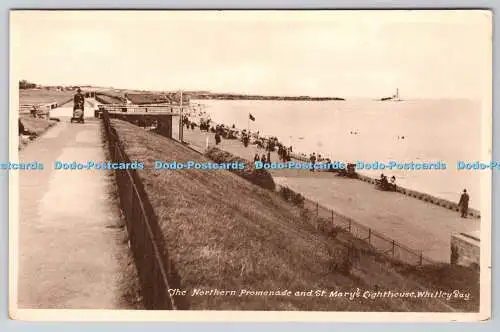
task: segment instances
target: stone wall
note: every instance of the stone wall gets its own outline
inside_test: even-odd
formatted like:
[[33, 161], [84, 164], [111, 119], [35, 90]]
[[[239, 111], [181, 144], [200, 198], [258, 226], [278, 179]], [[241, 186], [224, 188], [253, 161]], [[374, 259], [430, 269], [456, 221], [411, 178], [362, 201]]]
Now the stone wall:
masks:
[[157, 132], [163, 136], [170, 138], [172, 138], [172, 117], [170, 116], [165, 116], [158, 119], [158, 125]]
[[[458, 213], [459, 209], [458, 204], [445, 199], [435, 197], [429, 194], [423, 193], [418, 191], [405, 188], [398, 185], [396, 191], [407, 196], [415, 198], [450, 210], [455, 211]], [[374, 184], [376, 183], [376, 179], [374, 179], [365, 175], [358, 174], [358, 179], [362, 181]], [[468, 210], [468, 216], [474, 218], [480, 218], [480, 211], [470, 208]]]
[[450, 260], [452, 264], [478, 268], [480, 264], [480, 242], [479, 238], [473, 235], [464, 233], [458, 233], [452, 234], [451, 241], [451, 258]]

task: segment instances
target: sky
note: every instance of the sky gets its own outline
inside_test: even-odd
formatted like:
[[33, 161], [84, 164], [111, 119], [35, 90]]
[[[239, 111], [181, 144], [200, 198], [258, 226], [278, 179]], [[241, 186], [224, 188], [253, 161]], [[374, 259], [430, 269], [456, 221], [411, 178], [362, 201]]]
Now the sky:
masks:
[[403, 98], [482, 98], [491, 85], [491, 15], [484, 11], [409, 11], [402, 11], [205, 11], [12, 11], [10, 16], [11, 74], [14, 82], [21, 79], [48, 85], [72, 85], [87, 84], [146, 90], [202, 90], [270, 95], [297, 95], [377, 98], [392, 95], [398, 87]]

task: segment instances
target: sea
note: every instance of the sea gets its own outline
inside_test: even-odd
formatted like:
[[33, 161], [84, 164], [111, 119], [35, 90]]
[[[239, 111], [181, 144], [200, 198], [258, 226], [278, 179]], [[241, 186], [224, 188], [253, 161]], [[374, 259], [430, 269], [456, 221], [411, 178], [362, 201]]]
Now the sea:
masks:
[[[397, 183], [402, 186], [454, 201], [458, 200], [464, 188], [470, 193], [470, 207], [480, 208], [480, 198], [481, 190], [479, 170], [458, 170], [457, 161], [473, 162], [484, 160], [484, 148], [482, 148], [482, 136], [485, 130], [484, 125], [481, 101], [461, 99], [445, 100], [424, 100], [381, 101], [361, 99], [342, 101], [283, 101], [261, 100], [201, 100], [192, 102], [202, 104], [213, 121], [242, 129], [247, 129], [265, 136], [276, 136], [285, 145], [292, 146], [294, 152], [310, 154], [314, 152], [335, 161], [373, 163], [378, 162], [388, 164], [391, 160], [400, 163], [442, 162], [446, 164], [446, 170], [406, 170], [390, 169], [357, 170], [361, 173], [378, 178], [382, 172], [389, 178], [394, 175]], [[255, 121], [249, 119], [250, 114], [254, 117]]]

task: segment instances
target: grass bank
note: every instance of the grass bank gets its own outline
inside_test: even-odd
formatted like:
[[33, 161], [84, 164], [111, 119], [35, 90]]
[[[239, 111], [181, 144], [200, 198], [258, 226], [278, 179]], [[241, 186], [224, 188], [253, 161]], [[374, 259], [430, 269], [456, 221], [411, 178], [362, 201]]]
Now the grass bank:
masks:
[[170, 102], [170, 98], [169, 100], [165, 95], [161, 94], [147, 93], [127, 93], [127, 97], [132, 103], [140, 105], [143, 104], [165, 103], [166, 103]]
[[24, 127], [25, 133], [24, 135], [19, 136], [19, 149], [23, 148], [33, 140], [35, 139], [57, 123], [57, 121], [39, 118], [35, 118], [27, 115], [20, 115], [20, 120]]
[[19, 105], [28, 104], [42, 104], [55, 102], [61, 105], [71, 100], [75, 92], [71, 91], [61, 91], [41, 89], [40, 90], [32, 89], [20, 89], [19, 92]]
[[261, 169], [256, 169], [254, 165], [247, 160], [236, 156], [228, 152], [219, 149], [215, 147], [212, 147], [204, 153], [210, 159], [218, 163], [240, 163], [246, 165], [244, 169], [240, 169], [232, 170], [234, 173], [251, 182], [263, 188], [271, 190], [275, 190], [276, 186], [273, 179], [271, 175], [267, 170]]
[[103, 104], [119, 104], [126, 103], [126, 99], [120, 94], [112, 92], [96, 92], [95, 99], [99, 102]]
[[[127, 122], [111, 120], [130, 159], [144, 161], [146, 168], [138, 172], [159, 222], [160, 231], [171, 259], [179, 277], [180, 286], [189, 295], [183, 298], [189, 309], [248, 310], [376, 311], [452, 311], [450, 303], [439, 299], [427, 298], [383, 297], [373, 298], [362, 296], [378, 291], [407, 292], [444, 290], [446, 286], [473, 293], [468, 310], [478, 310], [478, 290], [460, 287], [452, 281], [462, 277], [462, 271], [448, 270], [447, 284], [440, 284], [437, 278], [430, 280], [424, 278], [427, 269], [415, 271], [404, 265], [397, 265], [385, 257], [370, 251], [365, 243], [333, 228], [318, 227], [318, 222], [299, 207], [287, 202], [276, 193], [259, 187], [228, 171], [194, 170], [156, 170], [152, 167], [157, 160], [184, 162], [189, 161], [209, 162], [207, 158], [171, 140], [144, 130]], [[291, 290], [292, 296], [238, 296], [242, 290]], [[213, 289], [235, 291], [236, 296], [190, 296], [195, 289], [209, 290]], [[326, 291], [325, 296], [308, 296], [308, 291]], [[459, 310], [467, 309], [454, 305]], [[305, 293], [295, 295], [296, 291]]]

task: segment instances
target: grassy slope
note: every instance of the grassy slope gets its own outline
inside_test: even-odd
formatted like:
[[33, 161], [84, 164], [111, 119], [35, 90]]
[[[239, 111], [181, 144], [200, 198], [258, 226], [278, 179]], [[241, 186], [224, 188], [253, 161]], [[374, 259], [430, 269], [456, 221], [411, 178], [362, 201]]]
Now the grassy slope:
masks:
[[105, 95], [99, 94], [96, 96], [96, 100], [101, 103], [106, 104], [118, 104], [122, 103], [122, 100], [112, 97]]
[[42, 90], [21, 89], [19, 92], [19, 104], [41, 104], [55, 102], [61, 104], [69, 100], [73, 97], [74, 93], [73, 91], [55, 91], [42, 89]]
[[[212, 171], [190, 170], [177, 171], [153, 170], [151, 166], [155, 160], [208, 161], [204, 157], [172, 141], [145, 131], [128, 123], [117, 120], [112, 120], [131, 159], [144, 161], [147, 165], [145, 170], [139, 172], [157, 216], [171, 257], [174, 262], [181, 280], [181, 287], [189, 291], [194, 288], [234, 290], [246, 289], [269, 290], [283, 289], [304, 291], [320, 289], [331, 290], [352, 290], [358, 287], [362, 290], [417, 290], [437, 286], [406, 267], [406, 277], [399, 273], [403, 268], [393, 264], [383, 256], [369, 253], [363, 254], [347, 276], [332, 268], [332, 252], [345, 249], [345, 243], [353, 241], [360, 247], [365, 245], [351, 238], [349, 234], [341, 234], [336, 238], [327, 237], [301, 216], [301, 210], [286, 203], [275, 193], [258, 187], [227, 171]], [[366, 311], [447, 311], [451, 308], [436, 299], [380, 299], [374, 300], [319, 297], [207, 297], [188, 297], [189, 307], [193, 309], [297, 310]]]
[[20, 119], [24, 126], [27, 131], [34, 135], [38, 136], [44, 132], [49, 128], [58, 122], [55, 121], [46, 119], [39, 118], [35, 118], [27, 115], [22, 115], [21, 114]]
[[20, 119], [24, 126], [24, 129], [30, 133], [31, 139], [26, 136], [19, 136], [19, 144], [18, 148], [21, 149], [29, 143], [35, 137], [39, 136], [51, 127], [57, 123], [56, 121], [45, 119], [38, 118], [34, 118], [28, 115], [20, 115]]
[[118, 92], [112, 91], [97, 91], [96, 94], [96, 100], [101, 103], [108, 104], [119, 104], [124, 103], [125, 100], [123, 94]]
[[164, 103], [169, 102], [169, 100], [164, 98], [164, 95], [160, 94], [146, 93], [128, 93], [127, 95], [128, 99], [132, 101], [132, 103], [137, 104], [141, 104], [160, 103]]

